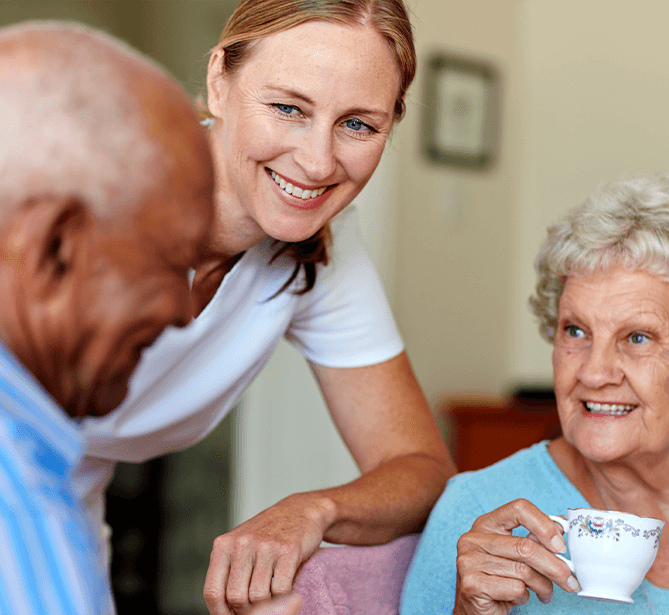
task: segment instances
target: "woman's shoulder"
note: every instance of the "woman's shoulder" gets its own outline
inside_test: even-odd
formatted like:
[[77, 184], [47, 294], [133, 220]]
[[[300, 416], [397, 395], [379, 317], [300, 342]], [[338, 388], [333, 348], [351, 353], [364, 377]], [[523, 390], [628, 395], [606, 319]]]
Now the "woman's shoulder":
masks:
[[452, 483], [480, 486], [489, 483], [505, 482], [511, 476], [524, 476], [528, 470], [530, 475], [538, 471], [543, 472], [545, 465], [551, 461], [550, 455], [547, 449], [548, 441], [543, 441], [521, 450], [487, 467], [478, 470], [462, 472], [451, 479]]

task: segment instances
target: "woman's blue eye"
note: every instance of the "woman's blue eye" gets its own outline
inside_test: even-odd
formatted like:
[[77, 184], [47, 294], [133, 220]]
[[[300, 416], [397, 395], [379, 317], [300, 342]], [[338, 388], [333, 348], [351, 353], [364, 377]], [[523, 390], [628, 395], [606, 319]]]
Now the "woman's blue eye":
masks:
[[371, 130], [371, 127], [366, 124], [357, 118], [353, 118], [346, 121], [345, 124], [350, 130], [356, 131]]
[[635, 332], [631, 334], [629, 339], [632, 344], [642, 344], [647, 343], [650, 339], [647, 335], [637, 332]]
[[278, 103], [274, 105], [281, 113], [288, 115], [293, 115], [299, 112], [299, 108], [293, 105]]
[[578, 327], [574, 325], [568, 325], [566, 328], [568, 335], [571, 337], [577, 338], [584, 337], [584, 332]]

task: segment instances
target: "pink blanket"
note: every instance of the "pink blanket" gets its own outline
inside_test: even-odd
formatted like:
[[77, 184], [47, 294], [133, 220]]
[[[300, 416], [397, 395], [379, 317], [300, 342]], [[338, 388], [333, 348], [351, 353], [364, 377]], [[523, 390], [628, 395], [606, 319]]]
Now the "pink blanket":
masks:
[[369, 547], [335, 547], [323, 549], [310, 559], [300, 573], [294, 590], [303, 596], [303, 605], [299, 615], [397, 615], [402, 585], [418, 540], [418, 535], [410, 535], [384, 545]]

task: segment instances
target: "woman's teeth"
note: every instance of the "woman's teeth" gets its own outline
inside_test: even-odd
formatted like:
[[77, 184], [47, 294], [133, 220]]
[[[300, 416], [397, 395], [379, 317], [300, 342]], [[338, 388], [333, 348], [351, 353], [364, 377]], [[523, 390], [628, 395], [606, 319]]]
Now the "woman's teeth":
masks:
[[619, 415], [623, 415], [628, 413], [635, 409], [636, 405], [610, 404], [606, 404], [591, 402], [585, 402], [585, 406], [588, 411], [602, 414]]
[[287, 193], [291, 195], [304, 200], [317, 197], [323, 194], [326, 190], [328, 186], [311, 189], [302, 189], [289, 183], [283, 178], [273, 171], [269, 171], [271, 176], [277, 184]]

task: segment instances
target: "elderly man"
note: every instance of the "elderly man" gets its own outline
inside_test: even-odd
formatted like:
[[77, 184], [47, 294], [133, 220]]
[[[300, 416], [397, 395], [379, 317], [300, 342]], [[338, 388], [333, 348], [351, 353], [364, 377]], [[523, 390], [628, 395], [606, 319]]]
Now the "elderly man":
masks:
[[[84, 452], [77, 418], [111, 412], [126, 396], [128, 380], [142, 352], [167, 325], [181, 326], [190, 320], [188, 270], [195, 263], [212, 217], [212, 169], [207, 144], [190, 103], [176, 85], [156, 66], [111, 38], [80, 26], [51, 23], [28, 23], [0, 30], [0, 297], [0, 489], [0, 614], [106, 614], [114, 610], [106, 569], [100, 562], [101, 547], [71, 484], [70, 473]], [[293, 596], [257, 608], [256, 615], [292, 615], [299, 609], [299, 597]]]
[[0, 30], [0, 328], [0, 613], [106, 614], [112, 601], [107, 573], [97, 562], [100, 546], [70, 482], [70, 472], [84, 453], [77, 418], [108, 413], [126, 396], [128, 379], [142, 352], [167, 325], [182, 325], [190, 319], [188, 271], [197, 257], [212, 217], [212, 171], [207, 144], [188, 99], [160, 69], [114, 40], [79, 26], [48, 23], [28, 23]]
[[[0, 489], [0, 614], [106, 614], [114, 610], [106, 567], [100, 564], [102, 548], [70, 481], [70, 474], [84, 453], [77, 418], [111, 412], [126, 395], [128, 379], [142, 352], [167, 325], [181, 326], [190, 320], [188, 271], [197, 258], [212, 217], [213, 175], [207, 144], [190, 103], [177, 86], [151, 62], [107, 36], [80, 26], [54, 23], [28, 23], [0, 30], [0, 297]], [[293, 615], [299, 608], [299, 597], [293, 596], [257, 608], [255, 615]]]

